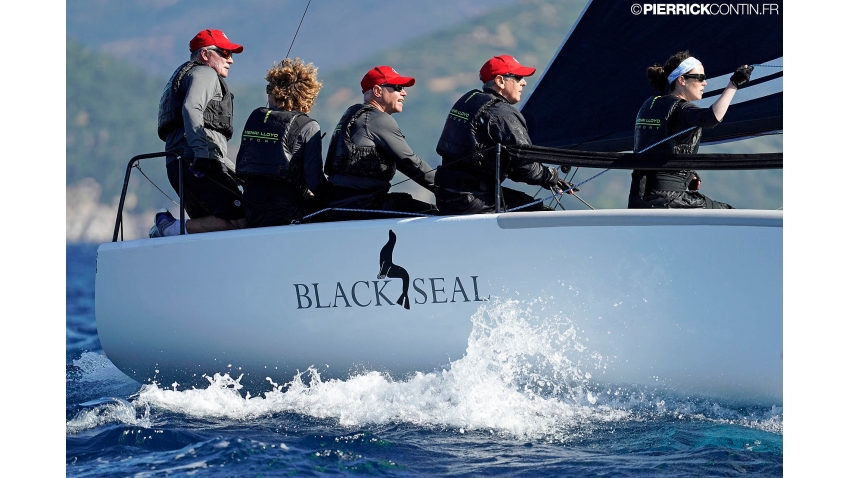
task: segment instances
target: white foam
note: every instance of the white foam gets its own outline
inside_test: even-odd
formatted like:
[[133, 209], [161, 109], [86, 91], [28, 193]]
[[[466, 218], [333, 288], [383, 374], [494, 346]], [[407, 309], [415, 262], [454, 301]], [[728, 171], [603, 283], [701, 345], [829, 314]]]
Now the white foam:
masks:
[[117, 423], [133, 426], [137, 426], [145, 428], [149, 428], [153, 425], [149, 415], [149, 409], [144, 406], [144, 411], [141, 416], [137, 416], [137, 411], [134, 405], [125, 400], [117, 398], [111, 398], [80, 412], [72, 419], [66, 422], [66, 434], [73, 434], [108, 424]]
[[494, 300], [477, 311], [472, 319], [474, 325], [465, 356], [451, 364], [450, 369], [435, 373], [419, 373], [399, 382], [377, 372], [368, 372], [342, 380], [323, 380], [319, 371], [312, 368], [280, 386], [274, 386], [261, 397], [242, 396], [238, 380], [226, 375], [209, 376], [210, 385], [207, 389], [173, 390], [145, 384], [135, 404], [192, 416], [250, 420], [280, 412], [293, 412], [318, 418], [338, 420], [341, 425], [355, 427], [367, 424], [406, 423], [420, 426], [464, 430], [487, 430], [522, 437], [565, 436], [578, 432], [578, 425], [589, 422], [620, 420], [630, 415], [628, 410], [616, 410], [598, 403], [588, 381], [597, 369], [604, 366], [603, 358], [584, 349], [571, 320], [560, 316], [539, 316], [534, 311], [546, 310], [543, 300], [524, 305], [518, 302]]
[[[604, 357], [584, 345], [580, 329], [558, 309], [554, 298], [519, 301], [493, 298], [472, 316], [473, 328], [464, 357], [452, 362], [449, 368], [435, 373], [417, 373], [403, 380], [396, 380], [375, 371], [364, 372], [345, 380], [323, 379], [319, 370], [311, 368], [283, 384], [269, 383], [269, 390], [256, 397], [244, 392], [238, 378], [218, 374], [207, 378], [211, 384], [203, 389], [180, 390], [179, 386], [143, 385], [132, 405], [124, 403], [111, 404], [84, 412], [67, 424], [69, 432], [113, 421], [143, 426], [151, 421], [146, 410], [153, 416], [162, 411], [200, 418], [251, 421], [281, 413], [296, 413], [307, 416], [338, 421], [340, 425], [354, 428], [374, 424], [403, 423], [429, 428], [454, 430], [460, 433], [482, 431], [524, 439], [569, 440], [612, 422], [632, 420], [639, 421], [661, 416], [682, 417], [732, 423], [782, 434], [781, 407], [759, 417], [743, 416], [740, 411], [719, 409], [717, 405], [665, 395], [654, 390], [626, 389], [598, 385], [593, 377], [603, 375], [612, 358]], [[145, 411], [137, 418], [134, 408]]]

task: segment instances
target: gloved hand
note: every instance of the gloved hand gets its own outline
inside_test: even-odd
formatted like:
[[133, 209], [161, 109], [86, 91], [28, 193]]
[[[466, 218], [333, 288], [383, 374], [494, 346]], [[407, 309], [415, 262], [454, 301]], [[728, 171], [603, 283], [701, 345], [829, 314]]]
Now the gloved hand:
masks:
[[743, 66], [738, 67], [734, 73], [730, 78], [730, 80], [735, 86], [739, 88], [748, 82], [749, 82], [751, 74], [754, 68], [753, 66], [741, 65]]
[[572, 194], [574, 192], [578, 192], [580, 188], [574, 187], [576, 186], [572, 183], [562, 180], [559, 179], [558, 189], [560, 189], [562, 193], [563, 191], [567, 191], [568, 194]]
[[701, 182], [701, 178], [700, 177], [696, 171], [692, 171], [693, 175], [690, 181], [688, 186], [688, 190], [696, 191], [700, 189]]
[[[556, 194], [560, 194], [564, 191], [570, 190], [573, 186], [572, 184], [559, 178], [558, 171], [554, 168], [550, 168], [550, 177], [547, 181], [546, 185]], [[578, 191], [578, 189], [572, 189], [572, 191]]]
[[545, 186], [551, 189], [555, 189], [559, 187], [560, 178], [558, 173], [556, 169], [553, 167], [549, 169], [550, 176], [546, 181]]
[[200, 178], [211, 171], [213, 159], [196, 157], [193, 160], [189, 167], [189, 171], [197, 177]]

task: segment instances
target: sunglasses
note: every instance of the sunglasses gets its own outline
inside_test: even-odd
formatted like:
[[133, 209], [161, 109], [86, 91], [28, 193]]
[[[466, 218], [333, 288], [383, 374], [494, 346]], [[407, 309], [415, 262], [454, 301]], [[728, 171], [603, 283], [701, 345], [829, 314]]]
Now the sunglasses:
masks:
[[392, 88], [394, 91], [399, 92], [403, 91], [405, 87], [401, 85], [383, 84], [378, 86], [385, 88]]
[[700, 82], [705, 81], [706, 79], [706, 75], [704, 74], [684, 74], [683, 77], [687, 79], [695, 79]]
[[500, 75], [504, 78], [509, 78], [513, 79], [518, 82], [522, 80], [525, 77], [513, 74], [503, 74], [505, 75]]
[[219, 54], [222, 58], [226, 59], [230, 59], [232, 56], [232, 52], [229, 50], [222, 49], [217, 47], [212, 47], [214, 48], [209, 48], [208, 51], [214, 51]]

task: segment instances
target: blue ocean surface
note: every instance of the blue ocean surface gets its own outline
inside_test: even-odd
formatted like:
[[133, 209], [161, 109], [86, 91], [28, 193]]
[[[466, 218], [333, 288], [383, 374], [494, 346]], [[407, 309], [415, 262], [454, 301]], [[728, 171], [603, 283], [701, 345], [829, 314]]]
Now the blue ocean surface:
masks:
[[104, 354], [97, 335], [94, 300], [96, 245], [66, 245], [66, 477], [137, 476], [269, 477], [274, 476], [525, 476], [529, 477], [724, 476], [783, 476], [783, 411], [781, 406], [744, 407], [695, 396], [682, 396], [674, 390], [594, 386], [589, 373], [567, 355], [541, 362], [551, 351], [534, 348], [539, 341], [519, 333], [491, 334], [487, 340], [471, 341], [465, 355], [440, 371], [425, 371], [400, 380], [367, 370], [343, 380], [323, 379], [319, 370], [310, 369], [284, 383], [271, 383], [263, 394], [244, 392], [237, 377], [220, 373], [208, 378], [208, 386], [187, 389], [171, 384], [135, 382], [117, 369]]

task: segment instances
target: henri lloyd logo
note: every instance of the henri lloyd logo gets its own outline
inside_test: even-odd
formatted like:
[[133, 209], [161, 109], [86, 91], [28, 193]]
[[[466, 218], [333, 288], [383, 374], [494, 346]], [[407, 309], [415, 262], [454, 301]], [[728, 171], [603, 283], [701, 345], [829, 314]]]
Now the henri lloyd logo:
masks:
[[635, 15], [748, 15], [779, 15], [779, 4], [767, 3], [695, 3], [683, 4], [661, 3], [650, 3], [646, 4], [633, 4], [630, 11]]
[[[388, 241], [379, 252], [379, 270], [377, 280], [359, 281], [349, 284], [338, 282], [330, 284], [313, 283], [309, 284], [294, 283], [297, 309], [349, 307], [368, 307], [390, 305], [399, 305], [410, 310], [410, 285], [414, 291], [413, 302], [418, 305], [464, 302], [481, 302], [489, 300], [489, 296], [483, 298], [479, 296], [478, 276], [414, 278], [411, 282], [408, 270], [393, 262], [392, 254], [396, 243], [396, 234], [390, 229]], [[386, 295], [397, 289], [391, 285], [387, 290], [388, 285], [399, 282], [391, 279], [401, 279], [401, 292], [397, 299], [393, 300]]]

